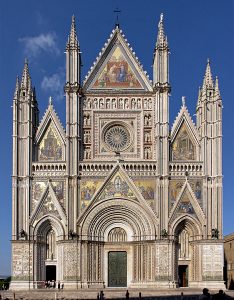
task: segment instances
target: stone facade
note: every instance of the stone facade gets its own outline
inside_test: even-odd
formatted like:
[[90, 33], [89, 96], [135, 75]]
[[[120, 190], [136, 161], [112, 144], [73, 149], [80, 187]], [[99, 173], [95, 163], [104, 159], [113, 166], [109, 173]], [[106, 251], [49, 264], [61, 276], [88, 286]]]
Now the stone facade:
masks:
[[21, 82], [17, 81], [13, 104], [13, 186], [12, 281], [11, 288], [41, 287], [43, 281], [52, 279], [63, 282], [66, 289], [101, 287], [156, 287], [175, 288], [179, 286], [202, 287], [223, 287], [222, 196], [222, 103], [217, 80], [213, 82], [209, 61], [207, 65], [203, 85], [200, 90], [196, 109], [197, 123], [192, 121], [183, 97], [181, 108], [172, 126], [169, 126], [169, 97], [171, 89], [169, 81], [169, 47], [161, 16], [158, 28], [158, 35], [154, 51], [153, 80], [149, 79], [120, 29], [116, 26], [82, 84], [80, 80], [81, 54], [73, 17], [70, 35], [66, 47], [66, 81], [64, 90], [66, 95], [66, 130], [61, 123], [50, 99], [48, 107], [40, 123], [38, 105], [26, 61]]
[[224, 236], [224, 246], [225, 264], [225, 274], [226, 286], [229, 290], [230, 289], [234, 290], [234, 233]]

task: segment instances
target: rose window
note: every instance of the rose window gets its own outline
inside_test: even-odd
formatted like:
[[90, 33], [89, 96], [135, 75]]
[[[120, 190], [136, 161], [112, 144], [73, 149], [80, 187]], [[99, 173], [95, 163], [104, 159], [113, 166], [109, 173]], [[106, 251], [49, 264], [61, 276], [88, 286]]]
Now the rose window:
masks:
[[113, 125], [113, 126], [108, 128], [105, 133], [104, 137], [104, 141], [110, 150], [115, 151], [122, 151], [126, 149], [130, 144], [130, 136], [129, 132], [124, 126], [118, 125]]

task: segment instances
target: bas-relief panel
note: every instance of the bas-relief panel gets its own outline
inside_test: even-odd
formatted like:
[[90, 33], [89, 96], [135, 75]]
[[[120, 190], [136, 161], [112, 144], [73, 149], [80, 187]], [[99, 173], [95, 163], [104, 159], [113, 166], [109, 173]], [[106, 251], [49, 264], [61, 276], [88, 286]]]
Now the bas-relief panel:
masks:
[[81, 183], [81, 210], [83, 211], [90, 203], [93, 196], [97, 190], [98, 190], [102, 183], [102, 181], [94, 180], [82, 180]]
[[95, 88], [142, 88], [141, 85], [133, 71], [125, 57], [122, 51], [119, 47], [117, 47], [98, 78], [95, 82], [93, 86]]
[[39, 161], [54, 161], [63, 160], [64, 156], [61, 139], [60, 139], [56, 130], [53, 125], [54, 124], [50, 124], [42, 140], [39, 145], [39, 150], [38, 157]]
[[223, 245], [218, 244], [220, 245], [212, 244], [214, 245], [203, 245], [202, 258], [202, 264], [203, 268], [202, 279], [205, 280], [223, 280], [223, 259], [224, 255], [223, 250]]
[[190, 138], [186, 128], [185, 124], [183, 124], [178, 133], [175, 140], [172, 145], [172, 159], [175, 160], [196, 160], [196, 148]]

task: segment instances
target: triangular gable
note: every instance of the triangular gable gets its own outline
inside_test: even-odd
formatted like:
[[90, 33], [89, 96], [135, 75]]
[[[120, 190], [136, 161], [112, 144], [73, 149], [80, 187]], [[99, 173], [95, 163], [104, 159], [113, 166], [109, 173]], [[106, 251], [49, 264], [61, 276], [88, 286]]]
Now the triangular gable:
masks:
[[46, 189], [37, 205], [34, 210], [31, 217], [31, 223], [33, 224], [46, 215], [52, 215], [56, 217], [65, 223], [66, 221], [66, 216], [64, 210], [60, 204], [56, 196], [53, 188], [50, 182], [49, 181]]
[[109, 39], [93, 66], [90, 70], [84, 82], [84, 90], [92, 91], [107, 90], [141, 90], [152, 91], [152, 85], [150, 81], [134, 53], [130, 47], [120, 29], [117, 26], [112, 33]]
[[96, 192], [92, 198], [87, 208], [84, 212], [85, 213], [87, 209], [91, 209], [97, 202], [104, 200], [112, 199], [115, 198], [117, 202], [119, 199], [127, 199], [135, 201], [142, 204], [143, 206], [148, 208], [152, 213], [152, 209], [143, 197], [141, 193], [132, 180], [121, 166], [119, 162], [113, 169], [105, 181], [102, 185]]
[[188, 181], [186, 180], [181, 191], [178, 196], [177, 200], [172, 209], [169, 216], [170, 223], [175, 220], [178, 216], [185, 215], [193, 215], [193, 216], [198, 218], [201, 223], [205, 220], [205, 216], [200, 206]]
[[50, 103], [40, 124], [37, 131], [36, 136], [36, 143], [38, 151], [38, 161], [61, 161], [65, 160], [65, 132], [59, 119], [54, 109], [52, 104]]
[[171, 133], [171, 151], [172, 155], [171, 156], [172, 160], [199, 160], [199, 137], [198, 132], [187, 109], [186, 105], [183, 105], [173, 125]]

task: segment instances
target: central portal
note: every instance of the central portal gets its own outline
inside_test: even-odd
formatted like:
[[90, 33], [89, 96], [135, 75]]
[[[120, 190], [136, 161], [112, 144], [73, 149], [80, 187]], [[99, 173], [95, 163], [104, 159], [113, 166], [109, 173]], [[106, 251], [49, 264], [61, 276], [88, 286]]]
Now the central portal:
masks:
[[108, 286], [111, 287], [126, 287], [127, 285], [127, 252], [123, 251], [110, 251], [108, 254]]

